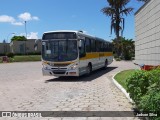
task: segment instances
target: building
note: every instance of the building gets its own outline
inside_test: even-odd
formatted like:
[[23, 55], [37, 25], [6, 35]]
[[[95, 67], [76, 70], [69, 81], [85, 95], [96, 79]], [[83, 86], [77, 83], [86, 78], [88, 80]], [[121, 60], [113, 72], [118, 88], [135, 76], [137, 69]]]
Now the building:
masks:
[[41, 47], [42, 49], [41, 42], [40, 40], [37, 45], [37, 49], [36, 51], [34, 46], [35, 44], [35, 39], [27, 39], [27, 41], [13, 41], [10, 43], [0, 43], [0, 55], [5, 55], [5, 54], [10, 52], [16, 54], [26, 54], [37, 53], [41, 53]]
[[135, 32], [136, 36], [135, 41], [135, 63], [139, 64], [140, 65], [144, 64], [146, 66], [155, 66], [160, 65], [160, 0], [150, 0], [142, 6], [135, 14]]
[[9, 43], [0, 43], [0, 55], [5, 55], [5, 54], [10, 52], [10, 47]]
[[17, 54], [21, 54], [36, 53], [40, 53], [41, 51], [41, 42], [38, 42], [38, 46], [36, 52], [34, 47], [35, 43], [35, 39], [27, 39], [27, 41], [12, 41], [10, 44], [10, 48], [12, 53]]

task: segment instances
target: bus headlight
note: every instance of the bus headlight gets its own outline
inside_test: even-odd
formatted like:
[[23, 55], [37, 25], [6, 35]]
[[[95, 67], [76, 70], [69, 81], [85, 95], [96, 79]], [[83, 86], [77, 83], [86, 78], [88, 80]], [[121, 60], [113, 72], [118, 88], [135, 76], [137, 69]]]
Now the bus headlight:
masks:
[[70, 70], [74, 70], [78, 68], [78, 64], [73, 64], [75, 65], [70, 66]]
[[43, 64], [43, 68], [45, 69], [49, 69], [48, 68], [46, 64]]

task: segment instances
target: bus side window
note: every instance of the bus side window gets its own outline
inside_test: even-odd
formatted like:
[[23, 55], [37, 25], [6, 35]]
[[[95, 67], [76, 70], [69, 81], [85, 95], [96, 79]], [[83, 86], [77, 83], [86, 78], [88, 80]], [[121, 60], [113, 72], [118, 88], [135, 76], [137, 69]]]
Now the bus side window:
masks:
[[91, 40], [88, 38], [85, 39], [86, 52], [91, 52]]
[[100, 50], [100, 45], [99, 41], [97, 41], [95, 42], [96, 48], [96, 52], [99, 52]]
[[108, 51], [112, 52], [113, 50], [112, 51], [113, 48], [111, 42], [109, 45], [110, 50]]
[[104, 52], [107, 52], [107, 43], [105, 41], [104, 46]]
[[109, 42], [108, 47], [108, 51], [110, 52], [111, 51], [111, 47]]
[[103, 52], [104, 51], [103, 42], [100, 42], [100, 52]]
[[107, 47], [107, 51], [110, 52], [110, 44], [108, 42]]
[[80, 59], [81, 57], [85, 57], [86, 53], [85, 52], [85, 44], [84, 40], [81, 40], [82, 42], [81, 48], [79, 50], [79, 55]]
[[109, 43], [107, 43], [107, 52], [109, 52]]
[[106, 44], [107, 48], [106, 49], [108, 53], [109, 50], [109, 43]]
[[94, 39], [91, 39], [91, 50], [92, 52], [96, 52], [96, 48], [95, 41]]

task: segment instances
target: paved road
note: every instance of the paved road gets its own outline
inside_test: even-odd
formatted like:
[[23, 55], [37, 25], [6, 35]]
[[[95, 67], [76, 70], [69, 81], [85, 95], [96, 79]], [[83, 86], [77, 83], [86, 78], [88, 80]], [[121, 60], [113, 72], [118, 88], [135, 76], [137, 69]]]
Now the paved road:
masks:
[[[123, 94], [113, 83], [111, 79], [114, 74], [121, 70], [129, 69], [133, 69], [138, 68], [131, 62], [116, 62], [114, 61], [108, 68], [107, 70], [98, 70], [94, 72], [91, 76], [83, 76], [78, 78], [74, 77], [65, 77], [61, 78], [51, 77], [46, 77], [42, 76], [41, 69], [42, 66], [40, 62], [16, 63], [0, 64], [0, 110], [6, 111], [10, 111], [14, 110], [19, 111], [23, 110], [24, 111], [83, 111], [131, 111], [132, 106]], [[45, 118], [46, 120], [55, 119], [72, 120], [77, 119], [75, 120], [80, 120], [83, 118], [49, 118]], [[112, 119], [110, 118], [105, 118], [84, 118], [82, 119], [87, 120], [93, 119], [96, 120], [101, 120]], [[114, 119], [138, 119], [136, 118], [111, 118]]]

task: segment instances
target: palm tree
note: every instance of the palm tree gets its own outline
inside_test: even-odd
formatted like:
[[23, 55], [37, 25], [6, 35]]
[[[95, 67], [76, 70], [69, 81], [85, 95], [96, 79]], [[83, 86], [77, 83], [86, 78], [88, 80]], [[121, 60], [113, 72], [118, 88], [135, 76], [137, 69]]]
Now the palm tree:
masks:
[[109, 6], [108, 7], [104, 7], [101, 11], [106, 15], [110, 17], [111, 17], [111, 35], [112, 33], [113, 29], [116, 35], [117, 40], [118, 40], [120, 36], [120, 32], [121, 30], [121, 35], [123, 35], [123, 31], [125, 26], [124, 27], [125, 22], [123, 16], [126, 15], [126, 16], [134, 9], [130, 7], [126, 8], [126, 5], [131, 1], [129, 0], [107, 0], [109, 4]]

